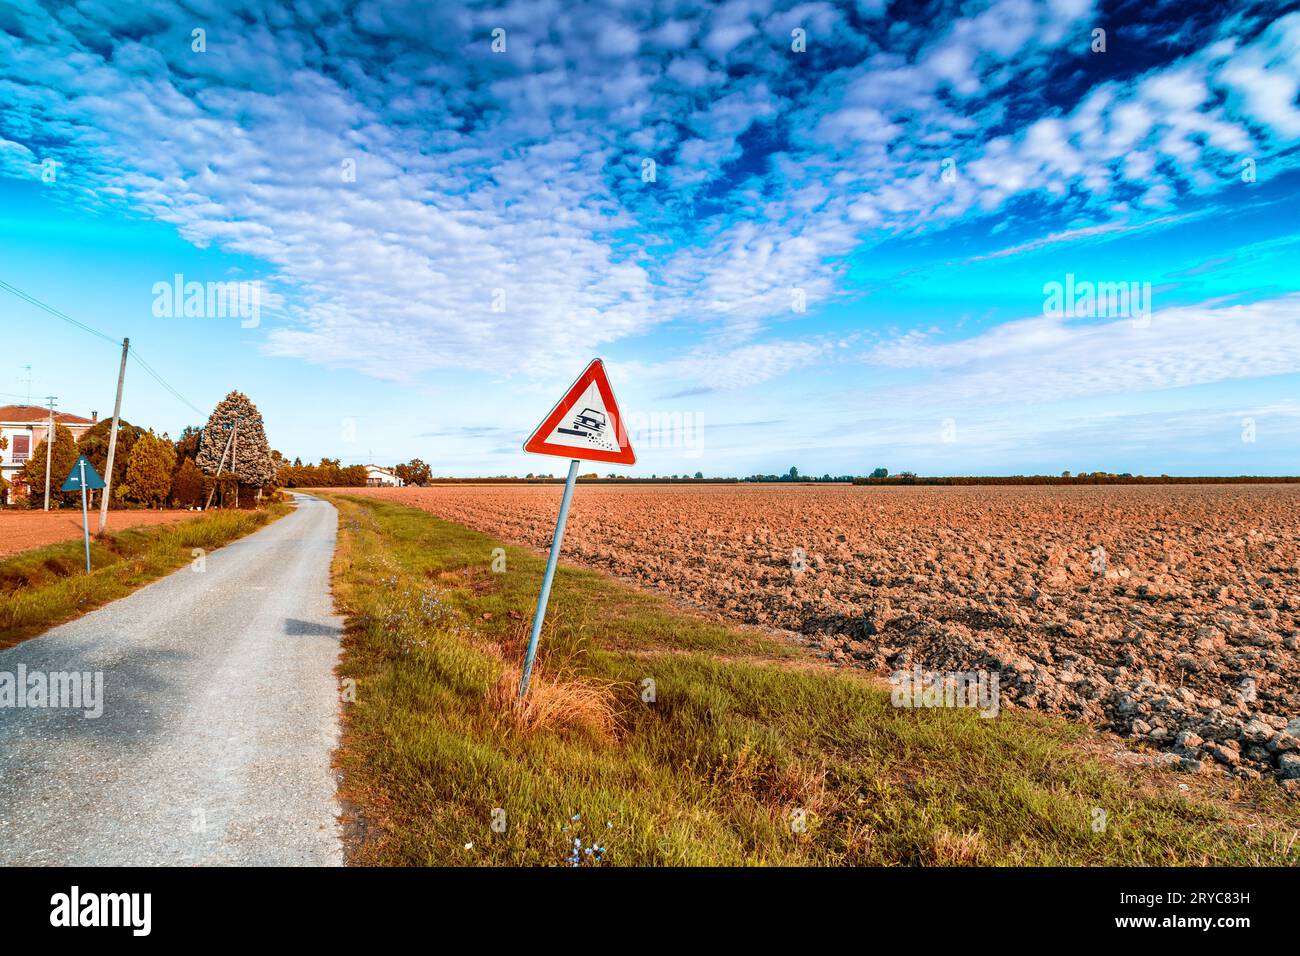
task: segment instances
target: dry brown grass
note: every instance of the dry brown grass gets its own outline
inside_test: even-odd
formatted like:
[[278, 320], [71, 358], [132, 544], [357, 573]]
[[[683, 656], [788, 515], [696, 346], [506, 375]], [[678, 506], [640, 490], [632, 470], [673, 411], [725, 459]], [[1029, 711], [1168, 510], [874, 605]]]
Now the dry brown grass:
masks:
[[592, 678], [579, 678], [545, 672], [535, 663], [530, 679], [527, 695], [521, 700], [517, 694], [522, 674], [521, 660], [527, 645], [529, 622], [521, 621], [502, 637], [502, 643], [479, 640], [473, 641], [477, 647], [500, 662], [500, 674], [487, 696], [487, 705], [491, 711], [503, 717], [519, 732], [530, 733], [548, 729], [582, 729], [602, 739], [614, 740], [620, 731], [615, 706], [620, 683]]
[[613, 740], [618, 736], [619, 726], [615, 710], [617, 683], [590, 679], [557, 679], [533, 670], [527, 693], [522, 700], [518, 695], [522, 666], [503, 661], [501, 672], [495, 685], [488, 694], [488, 704], [493, 710], [507, 718], [520, 732], [529, 733], [547, 729], [580, 728], [604, 739]]
[[[627, 686], [617, 682], [569, 676], [574, 662], [562, 659], [554, 671], [548, 671], [535, 662], [526, 697], [520, 701], [518, 691], [522, 673], [522, 660], [527, 647], [531, 621], [522, 618], [496, 639], [470, 638], [476, 647], [500, 662], [500, 672], [496, 683], [487, 694], [487, 705], [492, 712], [503, 717], [519, 732], [530, 733], [546, 729], [583, 729], [601, 739], [614, 740], [620, 731], [615, 705], [619, 690]], [[553, 632], [566, 615], [558, 608], [547, 620], [548, 631]]]
[[933, 836], [931, 856], [933, 863], [942, 866], [979, 864], [984, 853], [984, 842], [981, 834], [977, 831], [965, 831], [958, 835], [947, 829], [942, 829]]

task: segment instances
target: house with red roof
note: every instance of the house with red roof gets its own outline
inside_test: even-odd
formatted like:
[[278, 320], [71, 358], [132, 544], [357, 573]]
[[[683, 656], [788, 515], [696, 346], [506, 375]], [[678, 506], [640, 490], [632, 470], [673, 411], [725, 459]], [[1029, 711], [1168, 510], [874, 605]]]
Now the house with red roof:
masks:
[[[17, 477], [36, 448], [47, 436], [50, 411], [44, 407], [32, 405], [0, 405], [0, 436], [8, 440], [8, 446], [0, 451], [0, 474], [10, 485], [6, 504], [13, 502], [14, 498], [28, 491]], [[97, 421], [97, 413], [93, 412], [90, 418], [56, 411], [53, 417], [57, 423], [67, 427], [77, 442]]]

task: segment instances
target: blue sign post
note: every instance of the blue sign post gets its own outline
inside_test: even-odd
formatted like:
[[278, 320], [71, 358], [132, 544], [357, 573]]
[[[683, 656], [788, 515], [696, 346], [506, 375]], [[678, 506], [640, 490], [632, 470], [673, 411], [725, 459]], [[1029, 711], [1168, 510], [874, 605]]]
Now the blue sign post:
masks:
[[84, 542], [87, 574], [91, 571], [88, 525], [88, 508], [87, 499], [88, 489], [105, 489], [105, 482], [83, 454], [75, 464], [62, 486], [64, 492], [80, 490], [82, 495], [83, 517], [83, 538]]

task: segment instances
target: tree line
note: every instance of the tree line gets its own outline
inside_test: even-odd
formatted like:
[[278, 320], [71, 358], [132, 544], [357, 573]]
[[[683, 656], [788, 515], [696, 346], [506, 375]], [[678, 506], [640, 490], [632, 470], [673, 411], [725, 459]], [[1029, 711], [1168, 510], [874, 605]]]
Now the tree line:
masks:
[[[120, 419], [110, 487], [110, 507], [204, 507], [211, 496], [220, 504], [239, 504], [241, 489], [245, 492], [244, 502], [251, 505], [275, 490], [276, 467], [282, 456], [268, 446], [260, 413], [246, 395], [233, 390], [214, 410], [204, 427], [186, 426], [178, 439]], [[51, 506], [80, 506], [80, 492], [63, 493], [59, 490], [81, 454], [106, 479], [112, 419], [102, 420], [87, 430], [78, 442], [67, 427], [56, 422], [50, 469]], [[18, 475], [29, 490], [27, 495], [16, 502], [19, 506], [43, 507], [47, 440], [40, 441]]]
[[[280, 463], [277, 474], [279, 487], [288, 488], [360, 487], [367, 485], [368, 475], [366, 465], [343, 466], [338, 458], [322, 458], [318, 465], [304, 465], [299, 457], [291, 463]], [[397, 465], [390, 469], [406, 486], [422, 486], [431, 483], [433, 479], [430, 467], [420, 459], [416, 458], [409, 462]]]
[[1158, 476], [1106, 473], [1101, 472], [1060, 475], [964, 476], [920, 476], [905, 472], [894, 476], [875, 478], [862, 477], [853, 479], [854, 485], [915, 485], [938, 486], [987, 485], [1114, 485], [1137, 484], [1150, 485], [1173, 484], [1293, 483], [1300, 482], [1300, 476], [1171, 476], [1164, 474]]

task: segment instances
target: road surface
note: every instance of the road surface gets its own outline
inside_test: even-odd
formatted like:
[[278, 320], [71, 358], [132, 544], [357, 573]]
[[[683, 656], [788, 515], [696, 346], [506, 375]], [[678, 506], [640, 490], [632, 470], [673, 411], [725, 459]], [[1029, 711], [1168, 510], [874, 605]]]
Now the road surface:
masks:
[[319, 499], [298, 496], [294, 513], [205, 557], [200, 571], [190, 566], [47, 634], [0, 652], [0, 681], [24, 664], [30, 683], [33, 673], [102, 672], [102, 716], [87, 718], [85, 709], [0, 707], [0, 864], [153, 865], [327, 865], [343, 863], [331, 754], [337, 743], [339, 695], [335, 673], [342, 623], [333, 611], [328, 573], [338, 527], [336, 509]]

